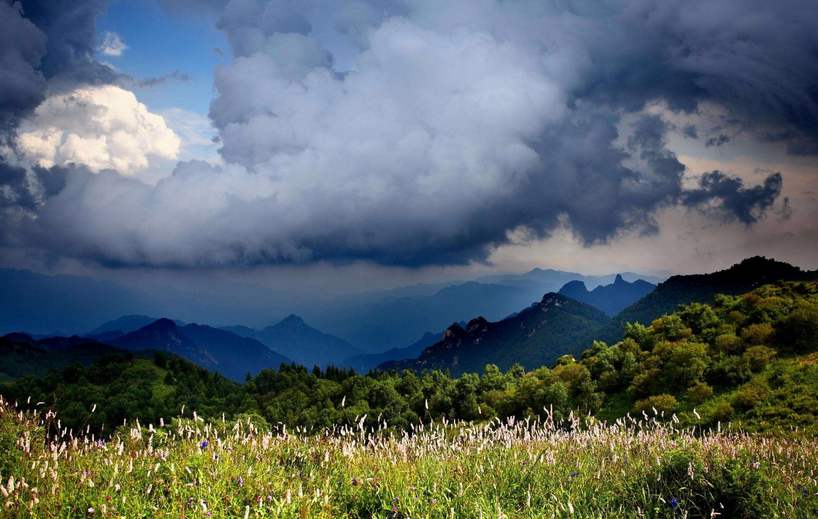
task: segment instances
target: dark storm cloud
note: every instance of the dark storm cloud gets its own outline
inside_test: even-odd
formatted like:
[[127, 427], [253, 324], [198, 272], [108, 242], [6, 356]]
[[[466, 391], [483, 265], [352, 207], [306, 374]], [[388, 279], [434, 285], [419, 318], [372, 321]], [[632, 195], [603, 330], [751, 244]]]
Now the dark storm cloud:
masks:
[[698, 139], [698, 131], [696, 126], [694, 125], [688, 125], [683, 128], [683, 134], [688, 137], [694, 139]]
[[28, 176], [26, 168], [12, 166], [0, 161], [0, 210], [11, 208], [29, 209], [34, 209], [36, 201], [28, 185]]
[[0, 235], [5, 243], [11, 236], [12, 230], [28, 215], [34, 215], [47, 198], [57, 194], [65, 184], [65, 171], [60, 168], [30, 168], [17, 164], [14, 136], [21, 119], [30, 114], [45, 98], [47, 93], [72, 88], [78, 84], [108, 82], [117, 77], [109, 68], [96, 62], [93, 57], [96, 36], [95, 19], [105, 7], [105, 2], [96, 0], [64, 1], [52, 0], [12, 2], [0, 0], [0, 146], [6, 146], [0, 157], [0, 224], [3, 228]]
[[46, 47], [46, 36], [32, 22], [23, 17], [18, 4], [10, 4], [3, 0], [0, 3], [0, 144], [4, 144], [5, 136], [17, 123], [19, 118], [35, 108], [44, 99], [46, 81], [39, 69]]
[[[106, 264], [185, 267], [360, 260], [399, 265], [456, 264], [483, 259], [515, 229], [544, 237], [565, 221], [585, 244], [604, 242], [624, 231], [654, 232], [656, 210], [676, 204], [719, 210], [713, 218], [734, 218], [749, 225], [763, 216], [781, 192], [782, 176], [774, 173], [756, 187], [721, 172], [705, 173], [694, 190], [683, 189], [684, 166], [667, 146], [668, 125], [658, 116], [644, 114], [646, 103], [662, 101], [673, 110], [697, 111], [704, 102], [726, 109], [735, 124], [781, 135], [804, 151], [818, 139], [818, 15], [814, 2], [694, 1], [674, 4], [658, 0], [562, 2], [426, 1], [353, 2], [232, 0], [223, 7], [218, 24], [230, 42], [234, 61], [217, 69], [210, 116], [219, 133], [224, 167], [197, 162], [180, 163], [172, 175], [152, 186], [112, 173], [66, 175], [64, 188], [38, 205], [37, 236], [62, 253]], [[169, 1], [175, 9], [190, 9], [191, 1]]]
[[728, 143], [732, 140], [728, 135], [724, 134], [719, 134], [714, 136], [710, 137], [704, 142], [707, 147], [718, 147]]
[[165, 84], [172, 81], [189, 81], [191, 76], [179, 70], [172, 71], [173, 72], [159, 76], [143, 78], [141, 79], [131, 79], [126, 83], [133, 83], [140, 87], [153, 87]]
[[23, 0], [21, 3], [24, 16], [40, 29], [47, 37], [47, 50], [41, 65], [42, 73], [59, 87], [70, 88], [79, 83], [97, 84], [113, 82], [119, 77], [111, 68], [98, 62], [94, 57], [97, 42], [96, 19], [106, 8], [107, 0]]
[[786, 125], [814, 143], [818, 137], [818, 3], [808, 0], [785, 0], [778, 2], [759, 0], [695, 0], [683, 2], [669, 2], [662, 0], [636, 0], [624, 2], [603, 2], [611, 8], [603, 18], [611, 27], [598, 35], [591, 36], [590, 51], [596, 63], [587, 86], [578, 91], [580, 95], [596, 97], [636, 108], [648, 98], [662, 98], [676, 109], [693, 110], [701, 100], [714, 102], [729, 108], [735, 116], [753, 125], [768, 124]]
[[781, 192], [783, 181], [781, 173], [775, 173], [768, 176], [762, 185], [746, 187], [740, 178], [729, 176], [720, 171], [712, 171], [702, 175], [699, 182], [699, 188], [685, 192], [683, 197], [684, 203], [690, 206], [701, 206], [714, 202], [718, 203], [720, 208], [740, 221], [748, 225], [757, 222], [773, 204]]
[[118, 77], [110, 68], [97, 62], [93, 57], [96, 38], [95, 19], [105, 7], [105, 2], [100, 0], [26, 0], [19, 2], [0, 0], [0, 139], [7, 142], [22, 117], [28, 114], [44, 99], [47, 90], [69, 89], [80, 83], [92, 83], [111, 82]]

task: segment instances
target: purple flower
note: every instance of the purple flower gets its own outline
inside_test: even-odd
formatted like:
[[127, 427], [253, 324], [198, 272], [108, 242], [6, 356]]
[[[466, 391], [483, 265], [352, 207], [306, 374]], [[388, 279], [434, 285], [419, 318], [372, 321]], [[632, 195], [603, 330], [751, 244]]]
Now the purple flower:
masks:
[[207, 440], [203, 440], [200, 444], [200, 447], [203, 451], [206, 447], [207, 449], [208, 444], [209, 444]]
[[678, 507], [679, 503], [678, 499], [674, 497], [672, 497], [669, 502], [669, 505], [674, 509]]

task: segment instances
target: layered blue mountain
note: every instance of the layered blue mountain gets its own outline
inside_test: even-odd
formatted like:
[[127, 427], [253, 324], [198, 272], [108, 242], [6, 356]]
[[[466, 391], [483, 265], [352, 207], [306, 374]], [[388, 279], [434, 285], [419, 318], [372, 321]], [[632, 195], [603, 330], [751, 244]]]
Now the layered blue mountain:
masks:
[[583, 281], [577, 280], [568, 282], [559, 290], [560, 294], [570, 298], [590, 305], [602, 311], [609, 316], [614, 316], [626, 308], [641, 299], [655, 289], [656, 285], [640, 279], [631, 282], [625, 281], [621, 275], [617, 275], [613, 283], [606, 285], [600, 285], [589, 291]]
[[440, 341], [425, 349], [417, 359], [386, 362], [378, 367], [385, 370], [412, 369], [417, 371], [440, 369], [456, 374], [482, 371], [486, 364], [495, 364], [505, 370], [518, 363], [529, 369], [552, 364], [562, 355], [579, 353], [591, 343], [594, 332], [610, 320], [603, 312], [591, 306], [555, 293], [548, 293], [537, 303], [503, 320], [492, 322], [482, 317], [473, 319], [464, 327], [457, 323], [448, 328]]
[[[538, 300], [546, 292], [559, 290], [567, 281], [576, 279], [584, 282], [589, 289], [613, 281], [613, 276], [584, 276], [576, 273], [538, 269], [522, 274], [506, 274], [479, 278], [475, 281], [415, 285], [382, 291], [364, 291], [358, 294], [327, 296], [320, 294], [279, 292], [262, 286], [246, 288], [227, 284], [205, 293], [148, 283], [131, 282], [127, 286], [86, 277], [38, 274], [27, 271], [0, 269], [0, 333], [20, 331], [36, 335], [92, 334], [100, 340], [111, 340], [120, 332], [127, 333], [149, 323], [150, 316], [172, 315], [184, 320], [211, 323], [263, 323], [269, 314], [284, 315], [292, 312], [301, 315], [315, 328], [356, 346], [366, 353], [380, 353], [390, 349], [406, 347], [428, 331], [445, 329], [450, 323], [467, 320], [476, 315], [482, 315], [491, 320], [499, 320]], [[237, 333], [255, 338], [260, 326]], [[115, 321], [102, 329], [93, 330], [100, 322]], [[624, 279], [630, 280], [629, 274], [623, 274]]]
[[222, 328], [237, 335], [254, 339], [294, 361], [307, 367], [318, 366], [325, 367], [331, 365], [340, 366], [345, 364], [345, 359], [364, 353], [348, 342], [335, 336], [320, 331], [310, 326], [299, 316], [292, 314], [275, 324], [258, 330], [244, 326], [234, 326]]
[[[348, 297], [322, 306], [304, 310], [308, 319], [321, 329], [345, 339], [371, 353], [378, 353], [395, 348], [403, 348], [430, 330], [443, 330], [453, 322], [466, 321], [479, 314], [490, 320], [500, 320], [539, 300], [543, 294], [558, 291], [569, 281], [579, 280], [591, 288], [614, 281], [614, 275], [588, 276], [578, 273], [536, 268], [521, 274], [505, 274], [480, 277], [473, 281], [444, 285], [417, 285], [376, 293], [362, 294], [353, 298]], [[623, 280], [632, 281], [637, 279], [658, 280], [653, 277], [630, 273], [622, 273]]]
[[291, 360], [254, 339], [237, 335], [226, 330], [196, 324], [178, 325], [172, 320], [163, 318], [114, 339], [111, 343], [120, 348], [131, 351], [156, 350], [172, 353], [188, 360], [206, 369], [217, 372], [233, 380], [242, 381], [248, 373], [252, 375], [264, 369], [278, 369], [281, 364], [291, 364]]
[[[90, 337], [105, 336], [110, 336], [117, 333], [123, 335], [131, 332], [148, 325], [158, 320], [158, 318], [145, 315], [135, 314], [131, 315], [124, 315], [118, 318], [106, 322], [90, 331], [86, 335]], [[184, 325], [181, 321], [176, 321], [177, 324]]]
[[398, 360], [416, 358], [427, 348], [440, 340], [444, 332], [434, 333], [426, 332], [422, 337], [413, 343], [405, 347], [397, 348], [392, 348], [386, 351], [378, 353], [362, 354], [348, 358], [343, 363], [344, 367], [349, 367], [360, 373], [365, 373], [373, 369], [386, 362]]

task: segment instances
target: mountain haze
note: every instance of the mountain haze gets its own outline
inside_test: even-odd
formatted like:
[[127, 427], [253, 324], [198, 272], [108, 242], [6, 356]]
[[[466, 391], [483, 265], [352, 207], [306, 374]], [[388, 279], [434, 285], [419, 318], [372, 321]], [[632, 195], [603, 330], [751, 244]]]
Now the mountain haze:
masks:
[[292, 314], [275, 324], [258, 330], [243, 326], [226, 327], [224, 329], [241, 336], [252, 338], [264, 344], [273, 350], [286, 356], [296, 363], [309, 367], [316, 366], [340, 365], [349, 357], [361, 354], [361, 350], [340, 338], [324, 333], [310, 326], [299, 316]]
[[434, 333], [426, 332], [421, 338], [408, 346], [400, 348], [393, 348], [383, 352], [379, 353], [362, 354], [350, 357], [344, 361], [343, 365], [352, 368], [361, 373], [365, 373], [374, 368], [386, 362], [415, 358], [421, 354], [425, 349], [439, 341], [445, 332]]

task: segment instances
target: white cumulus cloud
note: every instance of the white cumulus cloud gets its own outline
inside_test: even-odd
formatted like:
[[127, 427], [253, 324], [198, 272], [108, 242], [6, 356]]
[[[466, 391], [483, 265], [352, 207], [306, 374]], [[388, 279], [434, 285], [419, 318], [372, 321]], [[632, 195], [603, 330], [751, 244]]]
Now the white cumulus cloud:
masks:
[[50, 96], [35, 110], [34, 114], [21, 124], [17, 140], [18, 147], [27, 158], [41, 166], [48, 167], [73, 163], [83, 165], [96, 172], [105, 169], [113, 169], [127, 176], [147, 167], [151, 157], [170, 159], [177, 158], [180, 148], [180, 139], [167, 125], [163, 117], [150, 112], [145, 105], [139, 102], [133, 93], [117, 86], [106, 86], [83, 87], [70, 92]]

